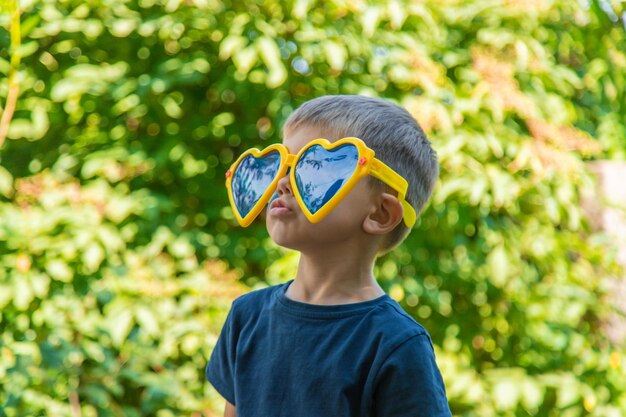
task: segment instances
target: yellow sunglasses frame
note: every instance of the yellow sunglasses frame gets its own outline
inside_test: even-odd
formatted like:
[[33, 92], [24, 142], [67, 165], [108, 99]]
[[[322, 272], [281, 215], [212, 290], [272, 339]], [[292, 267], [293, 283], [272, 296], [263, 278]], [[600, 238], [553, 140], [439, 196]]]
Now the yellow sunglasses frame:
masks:
[[[249, 149], [242, 153], [226, 172], [226, 186], [231, 207], [237, 220], [242, 227], [247, 227], [262, 211], [275, 191], [279, 180], [286, 174], [287, 169], [291, 167], [289, 177], [291, 186], [298, 204], [310, 222], [317, 223], [335, 208], [344, 197], [353, 189], [357, 182], [367, 175], [371, 175], [381, 180], [398, 192], [397, 198], [401, 202], [403, 209], [403, 219], [406, 226], [411, 229], [416, 221], [416, 213], [414, 209], [405, 199], [408, 184], [405, 179], [384, 163], [375, 157], [375, 151], [368, 147], [363, 140], [356, 137], [345, 137], [332, 143], [326, 139], [322, 138], [315, 139], [306, 144], [297, 154], [290, 154], [286, 146], [280, 143], [271, 145], [261, 150], [254, 148]], [[352, 144], [357, 148], [359, 160], [354, 172], [348, 180], [328, 202], [315, 213], [310, 213], [296, 185], [294, 165], [306, 150], [315, 145], [321, 145], [326, 151], [346, 144]], [[245, 217], [241, 217], [236, 207], [232, 193], [232, 176], [242, 159], [249, 155], [259, 158], [273, 151], [280, 153], [280, 165], [276, 176], [259, 199], [255, 205]]]

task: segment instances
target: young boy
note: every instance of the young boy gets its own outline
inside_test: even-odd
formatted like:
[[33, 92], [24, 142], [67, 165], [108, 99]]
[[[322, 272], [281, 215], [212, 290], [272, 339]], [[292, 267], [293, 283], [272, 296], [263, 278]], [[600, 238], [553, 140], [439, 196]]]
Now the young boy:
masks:
[[[432, 193], [439, 171], [436, 154], [415, 119], [404, 109], [386, 100], [361, 96], [324, 96], [306, 102], [289, 116], [283, 130], [283, 144], [293, 156], [305, 149], [300, 158], [291, 160], [275, 151], [241, 158], [227, 174], [231, 203], [241, 224], [246, 225], [258, 214], [264, 215], [269, 236], [279, 245], [299, 251], [301, 255], [295, 278], [285, 283], [250, 292], [234, 300], [206, 370], [206, 378], [226, 400], [225, 416], [250, 417], [320, 417], [451, 416], [445, 390], [428, 332], [410, 316], [379, 286], [373, 274], [374, 259], [394, 248], [404, 239]], [[380, 164], [350, 141], [343, 146], [332, 147], [340, 138], [358, 137], [373, 151]], [[355, 183], [350, 176], [364, 167], [371, 170]], [[397, 174], [408, 182], [405, 199], [400, 182]], [[326, 144], [312, 146], [311, 140], [326, 138]], [[338, 191], [349, 183], [353, 186], [347, 194]]]

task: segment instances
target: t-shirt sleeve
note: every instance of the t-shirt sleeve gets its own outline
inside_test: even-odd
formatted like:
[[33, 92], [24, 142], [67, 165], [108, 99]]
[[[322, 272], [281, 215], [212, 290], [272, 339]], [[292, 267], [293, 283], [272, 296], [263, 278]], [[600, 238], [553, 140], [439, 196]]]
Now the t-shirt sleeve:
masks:
[[426, 334], [418, 334], [405, 341], [386, 358], [378, 372], [374, 397], [375, 416], [380, 417], [450, 417], [451, 415], [442, 378], [436, 363], [431, 338]]
[[206, 368], [206, 378], [221, 395], [231, 404], [235, 405], [235, 397], [234, 380], [236, 336], [233, 327], [233, 314], [234, 303], [233, 303], [221, 331]]

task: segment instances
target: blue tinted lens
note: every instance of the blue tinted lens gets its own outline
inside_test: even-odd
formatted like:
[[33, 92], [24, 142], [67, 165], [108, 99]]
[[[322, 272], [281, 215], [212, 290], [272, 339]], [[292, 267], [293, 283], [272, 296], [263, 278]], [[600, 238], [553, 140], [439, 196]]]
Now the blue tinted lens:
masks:
[[248, 155], [242, 159], [236, 169], [232, 179], [232, 192], [237, 211], [242, 218], [249, 214], [255, 205], [259, 200], [276, 176], [280, 165], [280, 153], [276, 151], [267, 154], [260, 158], [257, 158], [252, 155]]
[[304, 202], [310, 212], [314, 214], [329, 201], [353, 174], [358, 162], [358, 149], [353, 144], [346, 144], [330, 150], [326, 149], [320, 145], [315, 145], [305, 151], [297, 163], [295, 169], [296, 184]]

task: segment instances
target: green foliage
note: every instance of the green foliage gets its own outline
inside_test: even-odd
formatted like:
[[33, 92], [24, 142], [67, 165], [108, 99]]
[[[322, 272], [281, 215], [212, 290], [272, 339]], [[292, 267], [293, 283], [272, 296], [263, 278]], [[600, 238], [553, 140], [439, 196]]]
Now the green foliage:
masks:
[[[75, 415], [78, 406], [84, 415], [160, 415], [221, 412], [201, 373], [240, 276], [249, 288], [277, 283], [293, 275], [298, 256], [272, 245], [261, 222], [247, 229], [236, 228], [223, 184], [223, 173], [241, 150], [280, 141], [280, 126], [291, 111], [305, 100], [324, 94], [362, 94], [384, 96], [408, 108], [428, 133], [441, 161], [441, 179], [432, 201], [405, 244], [379, 261], [375, 272], [382, 285], [432, 333], [455, 416], [615, 416], [626, 413], [625, 351], [611, 346], [603, 336], [602, 323], [608, 313], [603, 278], [620, 274], [608, 243], [590, 231], [580, 207], [580, 191], [593, 185], [584, 162], [596, 159], [626, 159], [625, 37], [621, 10], [605, 11], [607, 2], [523, 1], [325, 2], [238, 2], [154, 0], [121, 1], [44, 0], [25, 4], [21, 19], [21, 46], [12, 52], [10, 33], [0, 30], [0, 74], [8, 76], [14, 57], [19, 55], [20, 98], [1, 153], [0, 192], [5, 197], [0, 206], [0, 357], [0, 415]], [[228, 262], [231, 273], [214, 266], [218, 257]], [[7, 96], [8, 82], [0, 78], [0, 99]], [[9, 27], [6, 13], [0, 22]]]
[[[81, 183], [68, 176], [60, 183], [63, 172], [45, 172], [16, 181], [12, 203], [0, 203], [0, 239], [3, 256], [0, 262], [0, 400], [2, 416], [40, 415], [86, 415], [91, 416], [148, 415], [171, 416], [196, 412], [215, 407], [216, 396], [204, 382], [203, 370], [231, 299], [241, 293], [234, 274], [218, 261], [198, 262], [193, 244], [187, 235], [176, 235], [165, 226], [155, 227], [149, 211], [158, 203], [143, 190], [131, 191], [123, 185], [114, 186], [100, 178]], [[139, 237], [147, 231], [151, 234], [144, 245]]]

